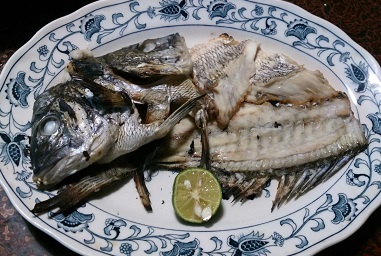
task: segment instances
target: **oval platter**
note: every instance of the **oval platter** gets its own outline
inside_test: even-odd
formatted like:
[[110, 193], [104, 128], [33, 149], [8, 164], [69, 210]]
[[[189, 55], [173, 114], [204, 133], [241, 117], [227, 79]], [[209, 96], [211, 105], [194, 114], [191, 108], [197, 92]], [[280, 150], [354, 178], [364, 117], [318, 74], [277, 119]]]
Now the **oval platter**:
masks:
[[[305, 255], [311, 255], [344, 239], [356, 231], [380, 204], [381, 178], [380, 144], [381, 128], [380, 102], [381, 70], [375, 59], [338, 28], [292, 4], [283, 1], [205, 0], [187, 0], [119, 1], [104, 0], [92, 3], [69, 15], [49, 23], [11, 57], [2, 71], [0, 79], [0, 145], [1, 149], [0, 168], [0, 182], [15, 207], [25, 219], [72, 250], [82, 255]], [[27, 150], [29, 145], [30, 121], [34, 99], [40, 93], [63, 79], [63, 70], [68, 62], [70, 52], [77, 49], [88, 49], [99, 55], [150, 38], [160, 37], [177, 32], [184, 36], [189, 47], [224, 33], [228, 33], [238, 40], [251, 38], [261, 43], [261, 47], [268, 51], [284, 53], [310, 69], [319, 69], [336, 89], [344, 91], [350, 96], [353, 111], [362, 123], [370, 146], [334, 176], [305, 195], [271, 212], [272, 198], [275, 194], [277, 182], [273, 180], [258, 198], [244, 203], [225, 200], [214, 221], [205, 225], [189, 225], [176, 218], [171, 202], [171, 189], [175, 173], [166, 171], [158, 173], [147, 185], [151, 195], [153, 213], [147, 213], [141, 204], [132, 180], [102, 192], [74, 211], [66, 214], [55, 214], [49, 213], [36, 216], [30, 212], [36, 202], [44, 200], [56, 192], [39, 192], [33, 182]]]

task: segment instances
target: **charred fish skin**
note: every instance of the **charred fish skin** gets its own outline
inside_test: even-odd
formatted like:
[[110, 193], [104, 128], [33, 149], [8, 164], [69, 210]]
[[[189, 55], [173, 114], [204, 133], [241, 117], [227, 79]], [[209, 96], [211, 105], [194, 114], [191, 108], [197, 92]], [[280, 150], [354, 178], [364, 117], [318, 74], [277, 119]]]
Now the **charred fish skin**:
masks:
[[175, 33], [159, 38], [147, 39], [142, 42], [127, 46], [115, 51], [97, 57], [93, 57], [76, 52], [72, 53], [72, 57], [75, 59], [92, 59], [96, 62], [112, 67], [115, 73], [125, 73], [142, 78], [148, 78], [153, 76], [176, 75], [188, 75], [192, 73], [193, 65], [190, 56], [189, 51], [184, 38], [177, 33]]

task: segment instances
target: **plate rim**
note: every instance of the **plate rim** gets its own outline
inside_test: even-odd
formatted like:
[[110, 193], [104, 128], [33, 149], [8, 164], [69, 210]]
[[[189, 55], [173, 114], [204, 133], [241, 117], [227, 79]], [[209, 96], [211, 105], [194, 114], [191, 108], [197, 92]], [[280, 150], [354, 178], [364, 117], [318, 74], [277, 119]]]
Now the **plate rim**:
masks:
[[[0, 75], [0, 82], [5, 83], [7, 79], [5, 74], [8, 74], [16, 60], [22, 57], [35, 42], [37, 40], [41, 38], [43, 34], [47, 34], [46, 31], [52, 31], [61, 25], [56, 25], [62, 23], [81, 18], [86, 13], [92, 12], [98, 8], [104, 8], [106, 3], [113, 3], [132, 2], [132, 0], [128, 1], [116, 0], [118, 1], [106, 0], [103, 0], [91, 3], [84, 6], [72, 13], [52, 21], [43, 27], [27, 42], [14, 53], [4, 66], [4, 67]], [[245, 2], [255, 3], [257, 2], [276, 6], [280, 5], [283, 9], [295, 8], [292, 12], [299, 16], [307, 17], [305, 16], [308, 15], [310, 20], [319, 24], [323, 24], [329, 28], [340, 32], [340, 38], [351, 45], [355, 49], [360, 52], [361, 57], [368, 62], [378, 77], [380, 77], [381, 69], [379, 64], [373, 56], [360, 45], [352, 39], [343, 31], [335, 25], [311, 13], [292, 3], [281, 0], [276, 0], [268, 1], [261, 0], [257, 1], [247, 1]], [[21, 199], [18, 197], [14, 197], [14, 193], [10, 186], [7, 183], [2, 171], [1, 176], [0, 183], [12, 204], [21, 215], [33, 225], [51, 236], [65, 246], [76, 252], [81, 253], [77, 248], [71, 246], [70, 242], [63, 241], [57, 235], [43, 227], [40, 223], [33, 220], [33, 215], [28, 214], [20, 208], [20, 206], [16, 201]], [[372, 213], [381, 205], [381, 200], [376, 207], [368, 207], [364, 208], [365, 213], [365, 217], [352, 224], [356, 224], [354, 230], [345, 232], [340, 231], [339, 233], [344, 234], [340, 240], [336, 237], [335, 241], [327, 242], [327, 245], [313, 252], [315, 253], [346, 239], [362, 226]], [[372, 201], [377, 199], [377, 195]], [[308, 250], [312, 250], [310, 246]], [[336, 233], [331, 236], [336, 236]]]

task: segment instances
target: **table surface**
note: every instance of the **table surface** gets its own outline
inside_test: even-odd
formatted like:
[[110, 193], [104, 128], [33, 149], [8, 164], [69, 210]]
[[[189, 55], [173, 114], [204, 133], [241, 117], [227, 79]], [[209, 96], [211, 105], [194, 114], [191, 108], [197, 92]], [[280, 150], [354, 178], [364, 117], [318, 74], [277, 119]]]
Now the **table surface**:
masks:
[[[345, 32], [356, 42], [373, 55], [380, 64], [381, 62], [381, 0], [288, 0], [315, 15], [331, 22]], [[0, 186], [0, 234], [0, 255], [77, 255], [49, 236], [36, 228], [24, 219], [15, 209], [10, 202], [3, 189]], [[4, 64], [14, 51], [24, 44], [42, 27], [51, 21], [68, 14], [93, 1], [86, 1], [66, 0], [63, 5], [55, 6], [52, 11], [51, 5], [39, 4], [35, 6], [34, 1], [28, 1], [18, 8], [18, 12], [10, 12], [4, 16], [0, 25], [0, 73]], [[381, 207], [374, 212], [359, 230], [343, 241], [320, 252], [317, 256], [333, 255], [360, 256], [381, 256]], [[26, 10], [26, 14], [20, 15], [21, 9]], [[36, 16], [36, 13], [43, 13], [45, 16]]]

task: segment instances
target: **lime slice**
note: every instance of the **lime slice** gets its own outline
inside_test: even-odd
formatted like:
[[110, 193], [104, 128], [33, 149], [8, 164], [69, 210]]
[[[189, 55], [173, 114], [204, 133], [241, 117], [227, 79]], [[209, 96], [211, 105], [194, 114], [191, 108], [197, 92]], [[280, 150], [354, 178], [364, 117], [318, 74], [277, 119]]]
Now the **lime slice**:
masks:
[[189, 168], [179, 173], [176, 177], [173, 186], [172, 202], [176, 213], [179, 217], [188, 222], [195, 223], [201, 223], [210, 220], [217, 211], [220, 205], [222, 197], [222, 192], [220, 184], [214, 175], [210, 171], [200, 168]]

